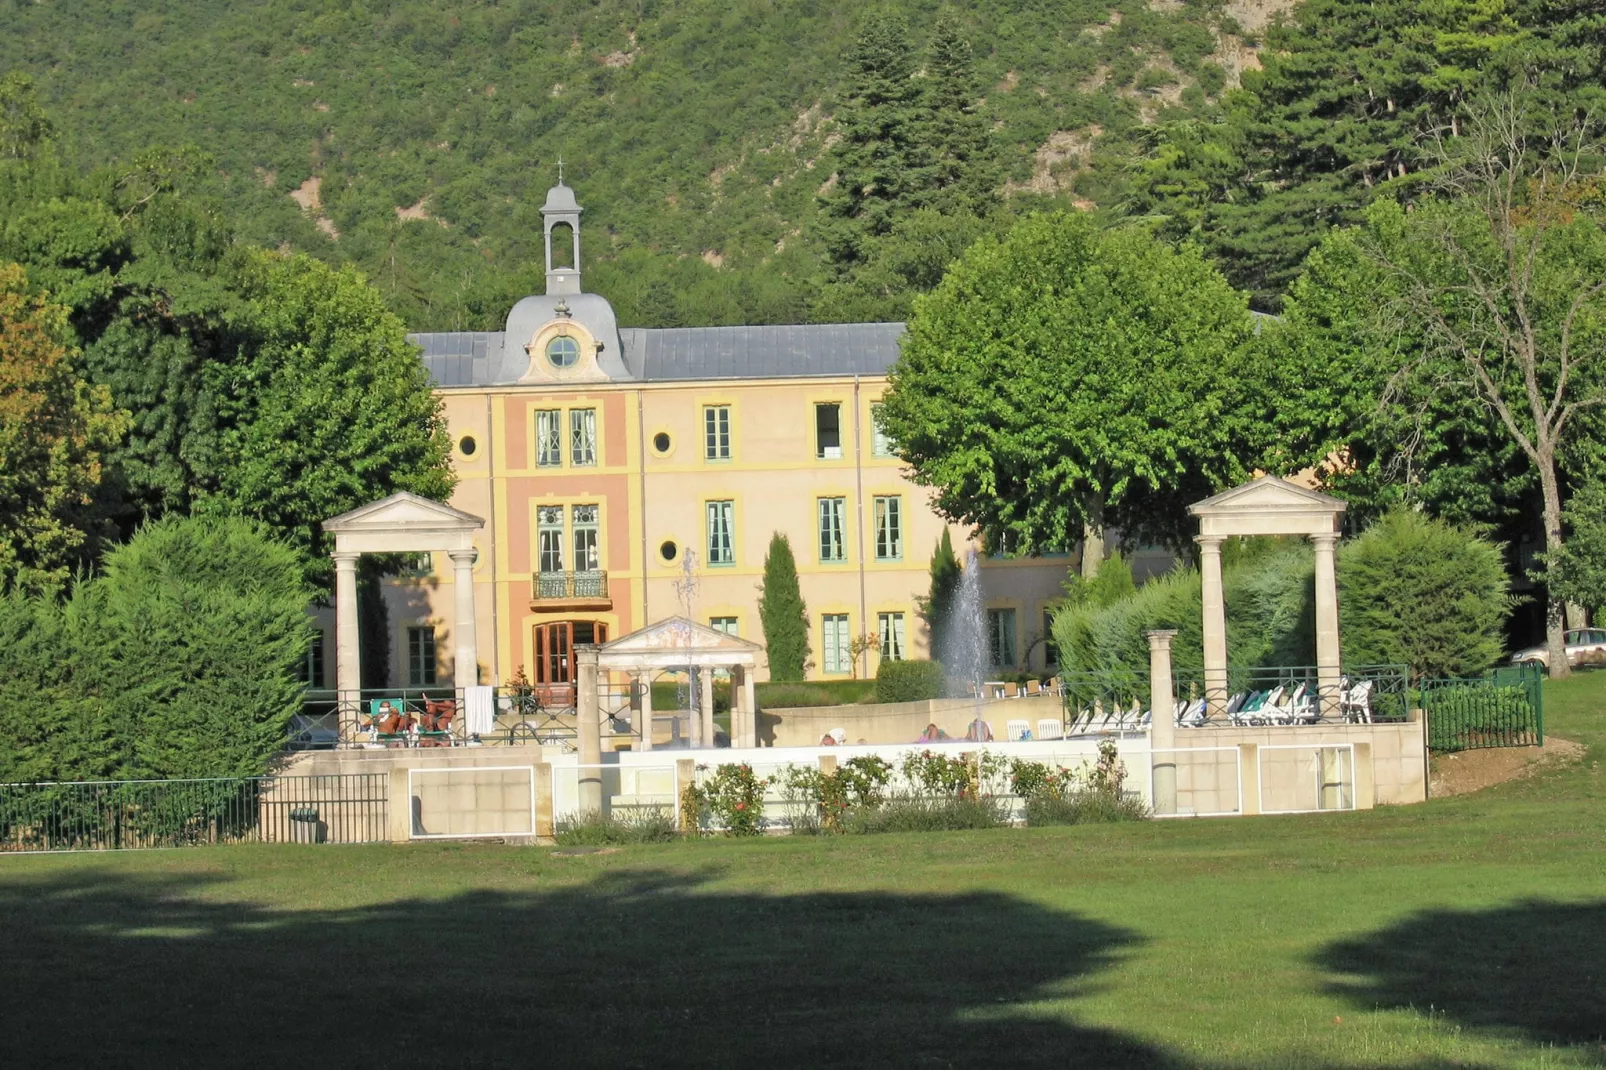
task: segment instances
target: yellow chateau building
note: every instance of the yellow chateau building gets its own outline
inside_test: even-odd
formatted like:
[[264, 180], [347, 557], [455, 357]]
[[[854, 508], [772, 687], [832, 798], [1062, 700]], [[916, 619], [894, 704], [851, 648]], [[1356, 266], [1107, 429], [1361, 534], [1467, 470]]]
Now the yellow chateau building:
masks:
[[[520, 669], [537, 685], [569, 684], [573, 644], [607, 641], [677, 613], [762, 643], [757, 604], [765, 554], [775, 531], [790, 537], [811, 628], [811, 680], [873, 675], [881, 658], [929, 657], [928, 638], [916, 602], [929, 588], [928, 562], [944, 526], [876, 428], [876, 409], [903, 330], [899, 323], [651, 329], [621, 328], [606, 298], [582, 291], [580, 267], [580, 212], [573, 190], [559, 182], [543, 205], [547, 293], [518, 301], [501, 331], [413, 335], [443, 401], [459, 480], [450, 505], [484, 519], [474, 572], [481, 682], [504, 684]], [[390, 682], [398, 687], [471, 682], [451, 664], [452, 568], [444, 561], [421, 562], [417, 575], [386, 582], [392, 638]], [[1075, 556], [1029, 560], [984, 560], [981, 572], [993, 657], [1000, 669], [1046, 665], [1046, 614]], [[852, 657], [854, 638], [875, 635], [880, 649]], [[333, 665], [333, 628], [324, 620], [324, 663]], [[968, 533], [955, 527], [952, 540], [962, 554]]]

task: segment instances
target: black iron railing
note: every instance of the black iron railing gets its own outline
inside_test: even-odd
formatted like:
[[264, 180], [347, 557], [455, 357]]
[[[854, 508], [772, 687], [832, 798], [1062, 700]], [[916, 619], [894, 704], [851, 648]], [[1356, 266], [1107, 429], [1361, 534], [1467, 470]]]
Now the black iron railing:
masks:
[[0, 853], [165, 848], [247, 842], [362, 843], [383, 842], [389, 838], [387, 773], [308, 776], [279, 776], [183, 780], [16, 784], [0, 785]]

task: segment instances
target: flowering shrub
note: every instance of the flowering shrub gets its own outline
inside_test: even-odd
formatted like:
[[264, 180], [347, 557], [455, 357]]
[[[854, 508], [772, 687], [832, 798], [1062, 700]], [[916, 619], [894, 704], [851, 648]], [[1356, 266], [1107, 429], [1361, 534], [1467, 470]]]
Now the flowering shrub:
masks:
[[1059, 767], [1051, 768], [1043, 763], [1024, 760], [1012, 760], [1008, 766], [1012, 793], [1024, 800], [1061, 799], [1086, 793], [1117, 798], [1121, 796], [1127, 770], [1120, 760], [1116, 743], [1107, 739], [1100, 742], [1097, 761], [1090, 766], [1086, 764], [1076, 770]]
[[1077, 773], [1064, 767], [1050, 767], [1044, 763], [1017, 759], [1010, 762], [1009, 773], [1012, 793], [1024, 800], [1044, 798], [1062, 798], [1075, 789]]
[[1088, 791], [1117, 798], [1121, 796], [1126, 772], [1125, 766], [1119, 759], [1117, 744], [1113, 740], [1105, 739], [1099, 743], [1099, 758], [1088, 776]]
[[833, 773], [825, 773], [816, 767], [789, 765], [776, 779], [785, 791], [790, 807], [790, 823], [793, 832], [810, 834], [818, 832], [842, 832], [850, 810], [874, 809], [884, 801], [886, 787], [891, 777], [892, 765], [878, 756], [864, 755], [847, 760]]
[[850, 759], [840, 765], [835, 776], [842, 784], [842, 790], [854, 806], [877, 806], [884, 800], [885, 790], [890, 780], [893, 768], [889, 762], [876, 755], [861, 755]]
[[900, 771], [919, 796], [931, 797], [976, 798], [991, 794], [1006, 766], [1005, 759], [990, 752], [967, 753], [951, 756], [927, 750], [907, 753], [900, 766]]
[[765, 791], [774, 778], [757, 776], [747, 763], [718, 765], [705, 783], [693, 786], [688, 792], [696, 801], [695, 813], [708, 813], [730, 836], [751, 836], [761, 834], [764, 825], [763, 804]]
[[906, 754], [899, 768], [904, 778], [921, 796], [959, 797], [970, 783], [971, 778], [966, 755], [952, 756], [926, 750]]

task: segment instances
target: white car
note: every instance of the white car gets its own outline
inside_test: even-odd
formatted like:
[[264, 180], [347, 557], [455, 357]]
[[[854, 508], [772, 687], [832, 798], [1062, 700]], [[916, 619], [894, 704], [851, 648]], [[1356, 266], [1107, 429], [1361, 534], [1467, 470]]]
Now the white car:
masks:
[[[1570, 666], [1606, 663], [1606, 629], [1578, 629], [1565, 632], [1564, 640], [1567, 659]], [[1548, 666], [1548, 651], [1544, 645], [1538, 645], [1521, 650], [1512, 655], [1511, 661], [1518, 664], [1531, 663]]]

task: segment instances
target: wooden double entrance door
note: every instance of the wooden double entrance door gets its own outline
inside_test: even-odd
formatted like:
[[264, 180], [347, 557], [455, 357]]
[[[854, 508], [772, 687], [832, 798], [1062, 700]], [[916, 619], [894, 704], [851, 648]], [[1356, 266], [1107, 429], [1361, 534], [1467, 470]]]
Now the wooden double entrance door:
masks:
[[536, 624], [533, 629], [534, 670], [531, 681], [542, 704], [551, 707], [573, 706], [575, 702], [575, 670], [572, 652], [576, 645], [605, 643], [608, 639], [608, 626], [604, 622], [585, 620], [569, 620]]

